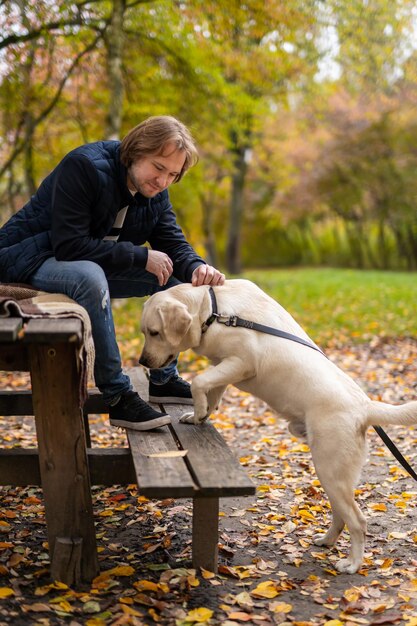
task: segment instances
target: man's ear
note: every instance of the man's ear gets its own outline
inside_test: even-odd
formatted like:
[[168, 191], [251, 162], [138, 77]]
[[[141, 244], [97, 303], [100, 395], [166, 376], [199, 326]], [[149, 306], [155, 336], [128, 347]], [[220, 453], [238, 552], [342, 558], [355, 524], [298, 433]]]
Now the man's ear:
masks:
[[181, 303], [166, 303], [156, 309], [159, 315], [162, 323], [162, 331], [167, 341], [172, 345], [178, 345], [190, 328], [192, 321], [192, 317], [189, 313], [185, 304]]

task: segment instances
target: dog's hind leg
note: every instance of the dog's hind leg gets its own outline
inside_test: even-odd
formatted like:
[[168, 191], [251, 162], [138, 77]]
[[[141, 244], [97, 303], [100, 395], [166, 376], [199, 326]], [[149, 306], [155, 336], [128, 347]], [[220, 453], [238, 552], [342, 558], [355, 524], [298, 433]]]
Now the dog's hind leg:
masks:
[[314, 541], [315, 545], [331, 547], [335, 544], [343, 529], [345, 525], [344, 519], [340, 516], [335, 508], [331, 502], [332, 513], [332, 517], [331, 526], [325, 534], [319, 534], [314, 536]]
[[[339, 572], [348, 573], [356, 573], [362, 564], [364, 551], [366, 531], [366, 521], [358, 506], [354, 500], [353, 495], [346, 490], [345, 493], [339, 492], [337, 495], [337, 504], [332, 503], [332, 508], [334, 517], [331, 527], [326, 535], [329, 539], [333, 538], [331, 533], [338, 533], [344, 520], [350, 534], [351, 546], [350, 552], [347, 558], [342, 559], [336, 563], [336, 568]], [[331, 488], [325, 489], [329, 494], [329, 498], [332, 502], [331, 493]]]
[[343, 439], [338, 441], [339, 437], [333, 436], [332, 440], [315, 435], [315, 441], [310, 444], [313, 459], [318, 477], [330, 501], [333, 517], [331, 527], [324, 536], [316, 538], [316, 545], [332, 545], [337, 539], [345, 523], [350, 534], [351, 544], [351, 549], [348, 557], [339, 561], [335, 566], [338, 571], [346, 573], [354, 573], [360, 568], [363, 558], [366, 530], [366, 521], [354, 499], [354, 491], [363, 462], [365, 448], [363, 436], [351, 433], [352, 437], [347, 446], [346, 437], [350, 437], [346, 430], [343, 434]]

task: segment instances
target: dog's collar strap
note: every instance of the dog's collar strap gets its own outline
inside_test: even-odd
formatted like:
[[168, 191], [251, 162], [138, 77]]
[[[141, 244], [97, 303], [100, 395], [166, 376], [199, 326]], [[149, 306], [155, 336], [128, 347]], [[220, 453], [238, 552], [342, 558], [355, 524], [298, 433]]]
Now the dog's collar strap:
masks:
[[210, 294], [212, 312], [210, 316], [204, 323], [202, 326], [202, 333], [204, 334], [212, 323], [215, 321], [218, 316], [217, 307], [217, 303], [213, 288], [209, 286], [209, 296]]

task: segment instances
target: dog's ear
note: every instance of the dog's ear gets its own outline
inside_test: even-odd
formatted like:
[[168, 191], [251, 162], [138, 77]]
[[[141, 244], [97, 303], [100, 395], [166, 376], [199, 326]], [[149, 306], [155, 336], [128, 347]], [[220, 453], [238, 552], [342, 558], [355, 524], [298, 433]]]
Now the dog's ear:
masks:
[[170, 303], [168, 302], [157, 308], [157, 313], [159, 314], [162, 324], [162, 329], [166, 339], [171, 345], [175, 345], [179, 344], [191, 326], [192, 318], [185, 304], [181, 303]]

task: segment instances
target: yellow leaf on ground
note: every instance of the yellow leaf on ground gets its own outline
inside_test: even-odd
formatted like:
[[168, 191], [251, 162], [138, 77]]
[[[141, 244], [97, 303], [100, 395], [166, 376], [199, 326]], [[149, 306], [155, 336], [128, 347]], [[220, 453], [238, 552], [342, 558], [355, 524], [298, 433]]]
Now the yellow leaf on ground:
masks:
[[310, 520], [316, 522], [317, 522], [316, 518], [310, 511], [303, 509], [302, 509], [298, 511], [298, 516], [299, 516], [304, 519]]
[[110, 571], [111, 575], [116, 576], [129, 576], [134, 575], [135, 571], [133, 567], [128, 565], [124, 565], [120, 566], [116, 566], [116, 567], [111, 569]]
[[292, 611], [293, 607], [291, 604], [279, 602], [275, 602], [275, 603], [270, 604], [269, 609], [272, 611], [276, 613], [289, 613]]
[[272, 598], [276, 597], [279, 593], [277, 589], [275, 581], [267, 580], [269, 581], [264, 581], [259, 584], [250, 594], [257, 597]]
[[387, 508], [385, 504], [383, 503], [377, 503], [370, 505], [370, 508], [376, 511], [387, 511]]
[[120, 606], [124, 614], [127, 615], [137, 617], [142, 617], [142, 613], [141, 613], [130, 606], [129, 606], [125, 604], [121, 604]]
[[253, 616], [249, 614], [241, 611], [236, 611], [228, 614], [228, 619], [230, 620], [247, 621], [251, 621]]
[[6, 598], [11, 596], [15, 593], [13, 589], [6, 587], [0, 587], [0, 598]]
[[133, 586], [140, 591], [158, 591], [158, 584], [154, 582], [147, 580], [141, 580], [134, 583], [133, 582]]
[[189, 611], [185, 619], [187, 621], [195, 622], [199, 623], [203, 623], [209, 620], [213, 616], [213, 611], [207, 608], [203, 607], [199, 607], [199, 608]]
[[39, 612], [50, 612], [52, 609], [47, 604], [41, 603], [35, 603], [30, 605], [24, 604], [21, 605], [22, 610], [26, 612], [28, 611]]
[[355, 588], [350, 588], [345, 590], [343, 595], [345, 599], [349, 602], [357, 602], [361, 596], [361, 593], [359, 589]]
[[310, 450], [309, 446], [306, 444], [297, 444], [299, 445], [295, 445], [292, 449], [291, 447], [291, 452], [309, 452]]

